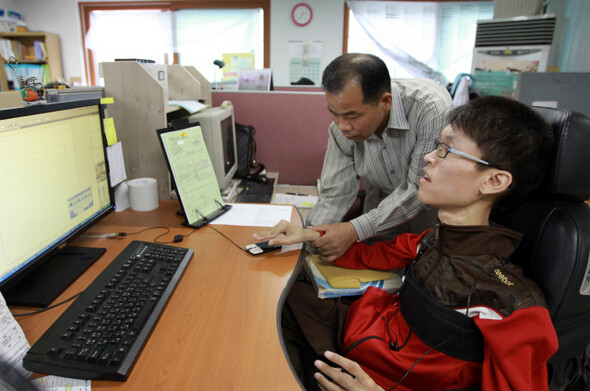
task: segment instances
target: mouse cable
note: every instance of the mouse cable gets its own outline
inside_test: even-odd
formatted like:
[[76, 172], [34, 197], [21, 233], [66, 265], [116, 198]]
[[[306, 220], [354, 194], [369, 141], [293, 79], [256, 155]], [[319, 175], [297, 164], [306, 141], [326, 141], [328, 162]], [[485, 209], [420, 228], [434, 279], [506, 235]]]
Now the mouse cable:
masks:
[[164, 229], [167, 231], [160, 235], [155, 238], [156, 239], [170, 232], [170, 228], [165, 226], [155, 226], [151, 227], [145, 228], [135, 232], [122, 232], [118, 233], [118, 236], [127, 236], [139, 234], [149, 230], [156, 229]]
[[156, 240], [170, 232], [169, 231], [169, 230], [153, 239], [155, 243], [164, 244], [178, 243], [182, 241], [184, 238], [188, 237], [194, 233], [197, 229], [198, 228], [193, 228], [191, 232], [187, 234], [179, 234], [174, 236], [173, 240], [163, 241]]
[[161, 244], [165, 244], [176, 243], [180, 242], [184, 238], [190, 236], [197, 229], [193, 229], [189, 234], [184, 234], [176, 235], [173, 240], [167, 241], [157, 240], [170, 232], [170, 228], [165, 226], [153, 226], [134, 232], [129, 232], [109, 233], [95, 236], [91, 235], [85, 235], [86, 237], [105, 238], [114, 238], [118, 237], [129, 236], [139, 234], [149, 230], [156, 229], [165, 229], [166, 231], [159, 235], [154, 238], [153, 242]]
[[222, 232], [215, 228], [210, 224], [208, 224], [207, 227], [208, 227], [215, 231], [225, 238], [235, 246], [241, 250], [248, 253], [248, 251], [240, 246]]
[[82, 292], [80, 292], [76, 294], [65, 300], [61, 302], [48, 307], [44, 308], [43, 309], [31, 312], [18, 314], [13, 314], [14, 317], [21, 317], [38, 314], [62, 305], [74, 299], [79, 296]]
[[112, 233], [98, 234], [94, 234], [90, 233], [81, 235], [82, 238], [114, 238], [127, 236], [134, 235], [145, 232], [145, 231], [153, 229], [166, 229], [167, 231], [163, 234], [156, 237], [156, 239], [164, 235], [170, 231], [169, 227], [163, 226], [154, 226], [150, 227], [134, 232], [124, 232]]

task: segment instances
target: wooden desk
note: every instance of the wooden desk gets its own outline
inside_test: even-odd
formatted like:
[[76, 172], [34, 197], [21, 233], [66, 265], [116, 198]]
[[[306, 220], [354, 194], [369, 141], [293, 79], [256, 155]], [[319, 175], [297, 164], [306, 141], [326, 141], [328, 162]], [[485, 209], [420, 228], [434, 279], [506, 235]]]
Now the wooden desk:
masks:
[[[286, 289], [291, 283], [300, 261], [300, 251], [252, 256], [240, 250], [208, 226], [197, 230], [177, 245], [192, 248], [195, 253], [186, 271], [146, 344], [126, 382], [92, 381], [92, 390], [118, 389], [136, 390], [301, 390], [290, 368], [279, 339], [278, 315]], [[171, 231], [158, 241], [171, 241], [176, 234], [187, 234], [192, 230], [181, 226], [182, 218], [175, 214], [179, 203], [172, 201], [160, 201], [160, 207], [153, 212], [136, 212], [129, 210], [118, 213], [114, 211], [88, 233], [135, 232], [151, 226], [168, 226]], [[131, 240], [152, 240], [166, 229], [153, 229], [140, 234], [114, 239], [78, 239], [75, 244], [82, 246], [107, 247], [107, 252], [54, 302], [59, 302], [84, 289]], [[64, 305], [43, 313], [17, 319], [32, 345], [68, 306]], [[216, 225], [215, 227], [243, 247], [252, 242], [252, 234], [261, 228]], [[301, 224], [297, 210], [293, 208], [292, 223]], [[12, 307], [13, 313], [29, 312], [30, 308]]]

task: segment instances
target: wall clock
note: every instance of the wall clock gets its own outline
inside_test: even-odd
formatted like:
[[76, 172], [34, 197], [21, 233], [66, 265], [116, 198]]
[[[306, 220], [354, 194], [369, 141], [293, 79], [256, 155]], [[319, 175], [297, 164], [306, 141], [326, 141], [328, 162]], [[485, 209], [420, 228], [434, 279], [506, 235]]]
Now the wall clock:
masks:
[[293, 7], [291, 15], [293, 22], [298, 26], [302, 27], [307, 25], [311, 22], [313, 14], [311, 8], [308, 4], [304, 3], [299, 3]]

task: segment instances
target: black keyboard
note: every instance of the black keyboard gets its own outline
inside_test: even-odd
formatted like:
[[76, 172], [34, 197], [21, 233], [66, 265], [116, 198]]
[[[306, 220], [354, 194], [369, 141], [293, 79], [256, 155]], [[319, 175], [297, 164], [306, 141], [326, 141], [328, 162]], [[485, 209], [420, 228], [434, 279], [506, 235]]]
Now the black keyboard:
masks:
[[125, 381], [158, 319], [180, 279], [193, 254], [192, 250], [184, 248], [139, 241], [132, 241], [71, 305], [30, 349], [23, 360], [23, 366], [30, 371], [73, 378]]
[[241, 184], [242, 190], [237, 196], [235, 202], [248, 203], [271, 203], [272, 197], [274, 190], [274, 178], [268, 178], [268, 182], [264, 183], [253, 181], [243, 181]]

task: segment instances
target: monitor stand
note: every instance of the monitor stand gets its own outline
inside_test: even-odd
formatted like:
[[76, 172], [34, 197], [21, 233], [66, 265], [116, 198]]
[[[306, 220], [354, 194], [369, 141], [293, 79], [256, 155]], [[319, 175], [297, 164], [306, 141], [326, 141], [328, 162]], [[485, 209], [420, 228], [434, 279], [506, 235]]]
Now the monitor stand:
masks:
[[225, 189], [221, 189], [221, 193], [223, 201], [226, 202], [232, 202], [236, 195], [238, 186], [239, 186], [240, 181], [234, 181], [229, 183], [227, 187]]
[[50, 304], [73, 282], [105, 253], [106, 248], [92, 248], [67, 246], [61, 250], [50, 259], [20, 281], [6, 292], [2, 292], [8, 304], [16, 306], [37, 307], [46, 307]]

